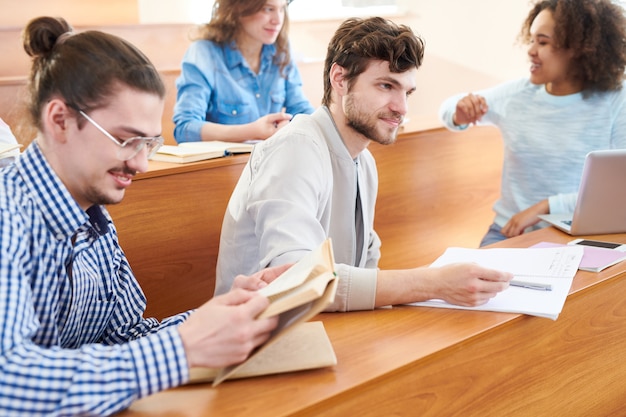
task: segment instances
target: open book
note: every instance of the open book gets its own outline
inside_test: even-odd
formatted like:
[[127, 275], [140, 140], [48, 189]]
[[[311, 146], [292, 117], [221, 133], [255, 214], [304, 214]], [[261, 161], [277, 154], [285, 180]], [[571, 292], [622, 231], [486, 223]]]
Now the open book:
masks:
[[[336, 365], [337, 361], [335, 354], [322, 322], [318, 321], [299, 323], [264, 349], [260, 350], [254, 357], [249, 359], [231, 373], [227, 378], [234, 379], [319, 368]], [[215, 380], [219, 373], [218, 369], [196, 367], [190, 370], [190, 383], [209, 382]]]
[[168, 145], [162, 145], [151, 159], [157, 161], [180, 163], [186, 163], [223, 157], [228, 155], [240, 153], [250, 153], [255, 145], [248, 143], [241, 143], [218, 141], [202, 141], [200, 142], [185, 142], [176, 146]]
[[[430, 267], [437, 267], [458, 262], [473, 262], [489, 268], [510, 272], [514, 275], [513, 281], [530, 284], [526, 286], [510, 286], [483, 305], [475, 307], [467, 307], [450, 304], [442, 300], [434, 299], [422, 302], [411, 303], [410, 305], [488, 311], [519, 313], [549, 318], [556, 321], [562, 309], [583, 255], [583, 248], [575, 246], [564, 246], [544, 248], [498, 248], [484, 249], [448, 248]], [[539, 288], [546, 286], [549, 290], [532, 289], [534, 283]]]
[[202, 380], [213, 379], [213, 387], [229, 378], [233, 378], [308, 369], [337, 364], [335, 356], [323, 326], [305, 323], [323, 310], [334, 300], [337, 285], [331, 241], [328, 239], [315, 250], [309, 253], [266, 287], [258, 291], [270, 299], [270, 305], [260, 314], [259, 318], [278, 316], [278, 325], [266, 343], [255, 350], [243, 363], [218, 370], [201, 369], [192, 369], [192, 376]]

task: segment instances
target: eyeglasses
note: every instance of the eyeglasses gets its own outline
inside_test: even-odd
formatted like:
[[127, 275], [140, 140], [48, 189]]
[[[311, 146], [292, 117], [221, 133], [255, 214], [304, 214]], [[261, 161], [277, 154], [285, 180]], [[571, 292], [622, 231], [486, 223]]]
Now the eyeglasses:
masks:
[[117, 158], [122, 161], [127, 161], [133, 158], [146, 147], [149, 158], [152, 157], [163, 144], [164, 140], [162, 136], [148, 137], [134, 137], [121, 141], [117, 139], [81, 110], [77, 110], [81, 115], [108, 138], [119, 146]]

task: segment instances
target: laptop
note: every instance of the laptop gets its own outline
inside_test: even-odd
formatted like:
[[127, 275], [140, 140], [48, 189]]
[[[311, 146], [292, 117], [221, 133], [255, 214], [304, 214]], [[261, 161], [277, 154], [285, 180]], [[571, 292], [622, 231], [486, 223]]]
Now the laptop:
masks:
[[593, 151], [586, 156], [574, 214], [558, 214], [538, 215], [541, 219], [571, 235], [609, 234], [626, 232], [626, 149], [603, 150]]

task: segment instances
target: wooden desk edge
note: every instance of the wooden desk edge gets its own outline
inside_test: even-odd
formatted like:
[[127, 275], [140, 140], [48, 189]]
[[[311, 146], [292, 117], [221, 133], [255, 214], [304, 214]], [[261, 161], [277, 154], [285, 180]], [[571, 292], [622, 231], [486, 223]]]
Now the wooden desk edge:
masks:
[[188, 163], [174, 163], [158, 161], [149, 161], [149, 168], [147, 172], [138, 174], [134, 180], [140, 180], [177, 174], [204, 170], [208, 168], [214, 168], [231, 165], [242, 164], [247, 163], [250, 154], [237, 154], [235, 155], [228, 155], [223, 157]]

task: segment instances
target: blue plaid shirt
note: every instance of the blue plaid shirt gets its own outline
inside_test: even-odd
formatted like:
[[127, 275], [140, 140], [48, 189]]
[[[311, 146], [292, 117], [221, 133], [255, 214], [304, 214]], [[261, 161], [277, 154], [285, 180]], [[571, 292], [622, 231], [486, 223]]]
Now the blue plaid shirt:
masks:
[[93, 206], [86, 212], [80, 208], [45, 159], [37, 143], [33, 142], [14, 164], [0, 171], [0, 416], [75, 415], [108, 415], [127, 407], [136, 399], [186, 382], [189, 377], [185, 352], [176, 327], [187, 317], [186, 313], [159, 322], [155, 319], [142, 319], [146, 300], [119, 245], [117, 234], [109, 214], [103, 207]]

